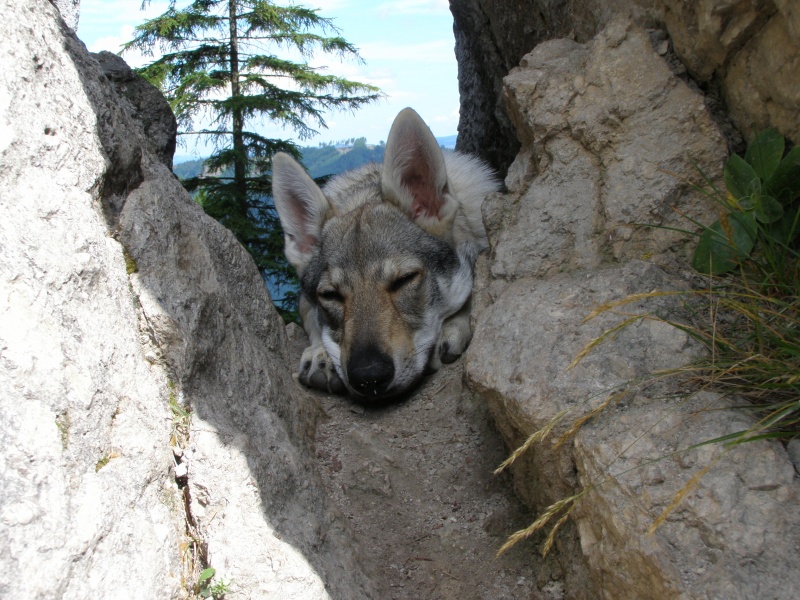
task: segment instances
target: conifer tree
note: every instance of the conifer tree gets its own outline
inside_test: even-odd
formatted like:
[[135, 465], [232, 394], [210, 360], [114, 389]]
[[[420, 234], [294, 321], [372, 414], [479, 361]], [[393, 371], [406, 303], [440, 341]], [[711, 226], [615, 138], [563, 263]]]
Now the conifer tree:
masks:
[[[325, 128], [324, 111], [332, 109], [354, 110], [381, 97], [377, 87], [341, 78], [309, 65], [307, 61], [318, 52], [361, 61], [356, 48], [340, 36], [331, 20], [320, 16], [317, 10], [296, 6], [281, 6], [267, 0], [195, 0], [180, 10], [172, 0], [165, 13], [136, 27], [135, 36], [122, 50], [137, 49], [151, 56], [156, 49], [164, 54], [138, 72], [163, 91], [179, 122], [179, 135], [210, 137], [215, 149], [205, 166], [205, 175], [183, 181], [207, 213], [229, 228], [251, 254], [261, 272], [278, 289], [286, 290], [295, 276], [283, 257], [283, 235], [271, 198], [270, 162], [275, 153], [282, 150], [299, 158], [299, 148], [290, 140], [267, 138], [252, 129], [265, 119], [295, 131], [300, 141], [316, 135], [316, 128]], [[275, 299], [280, 310], [289, 306]]]

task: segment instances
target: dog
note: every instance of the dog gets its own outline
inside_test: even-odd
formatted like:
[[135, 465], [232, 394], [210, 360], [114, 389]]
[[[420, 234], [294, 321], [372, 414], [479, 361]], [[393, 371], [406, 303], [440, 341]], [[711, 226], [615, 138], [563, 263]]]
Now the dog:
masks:
[[479, 208], [486, 196], [500, 188], [490, 168], [478, 158], [456, 152], [443, 152], [429, 128], [414, 110], [406, 107], [394, 120], [387, 140], [383, 165], [369, 164], [334, 177], [321, 189], [289, 154], [277, 153], [273, 159], [273, 198], [284, 232], [286, 258], [296, 270], [301, 284], [299, 311], [310, 342], [301, 359], [298, 381], [309, 387], [336, 393], [348, 391], [354, 398], [368, 401], [395, 397], [413, 388], [425, 374], [457, 359], [465, 351], [472, 334], [469, 320], [474, 264], [479, 253], [489, 247]]

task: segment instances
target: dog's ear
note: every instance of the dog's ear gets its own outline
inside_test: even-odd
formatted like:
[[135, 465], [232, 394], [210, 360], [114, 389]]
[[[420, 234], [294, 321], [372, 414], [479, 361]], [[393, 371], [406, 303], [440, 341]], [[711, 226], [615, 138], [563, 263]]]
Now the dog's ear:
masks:
[[457, 207], [456, 203], [449, 195], [447, 173], [443, 154], [433, 134], [417, 113], [412, 108], [406, 108], [398, 114], [389, 133], [382, 172], [382, 190], [385, 198], [403, 211], [422, 228], [435, 235], [445, 235], [450, 229]]
[[277, 153], [272, 160], [272, 182], [273, 198], [284, 232], [286, 257], [300, 275], [308, 265], [319, 243], [321, 229], [331, 210], [330, 205], [320, 189], [306, 172], [302, 166], [286, 153]]

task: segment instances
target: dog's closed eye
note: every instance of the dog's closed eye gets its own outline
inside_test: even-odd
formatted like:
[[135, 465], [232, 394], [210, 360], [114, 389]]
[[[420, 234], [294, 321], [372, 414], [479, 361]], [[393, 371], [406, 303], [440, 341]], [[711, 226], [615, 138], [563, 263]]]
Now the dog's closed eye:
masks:
[[318, 298], [322, 301], [341, 303], [345, 300], [339, 291], [333, 288], [323, 288], [325, 289], [318, 290], [317, 293]]
[[395, 292], [408, 285], [416, 281], [421, 275], [421, 271], [413, 271], [401, 275], [392, 280], [389, 285], [388, 290], [391, 292]]

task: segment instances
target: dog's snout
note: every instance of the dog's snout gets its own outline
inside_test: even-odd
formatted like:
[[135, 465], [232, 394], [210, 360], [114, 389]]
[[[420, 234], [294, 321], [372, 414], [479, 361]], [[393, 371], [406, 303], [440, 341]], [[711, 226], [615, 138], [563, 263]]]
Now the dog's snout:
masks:
[[391, 357], [372, 346], [357, 350], [350, 358], [347, 372], [349, 383], [355, 391], [365, 396], [378, 396], [386, 392], [393, 380], [395, 373], [395, 369]]

